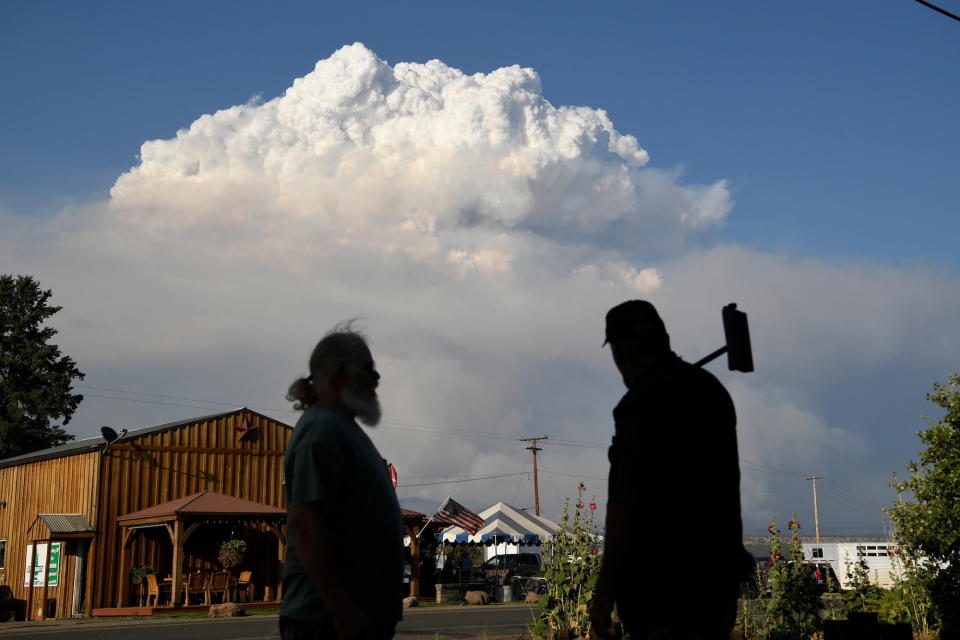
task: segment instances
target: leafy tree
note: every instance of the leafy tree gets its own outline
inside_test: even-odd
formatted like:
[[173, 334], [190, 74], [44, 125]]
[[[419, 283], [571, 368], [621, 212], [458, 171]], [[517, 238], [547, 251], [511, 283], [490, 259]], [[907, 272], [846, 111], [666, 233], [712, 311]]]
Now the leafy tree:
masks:
[[57, 330], [41, 325], [62, 308], [48, 304], [52, 291], [42, 290], [38, 282], [29, 276], [0, 275], [0, 459], [18, 455], [61, 444], [74, 438], [53, 422], [59, 420], [67, 424], [81, 401], [82, 395], [70, 393], [73, 379], [83, 380], [84, 376], [69, 356], [62, 356], [58, 347], [50, 342]]
[[911, 493], [914, 500], [899, 502], [889, 509], [899, 540], [908, 557], [924, 558], [929, 577], [926, 581], [933, 610], [940, 621], [942, 631], [952, 634], [960, 633], [960, 607], [955, 606], [960, 600], [960, 375], [954, 374], [949, 377], [946, 385], [935, 383], [927, 399], [946, 412], [938, 422], [923, 416], [930, 428], [917, 432], [926, 447], [920, 454], [919, 462], [910, 462], [906, 465], [911, 474], [906, 480], [891, 483], [900, 493]]
[[852, 612], [878, 612], [884, 590], [871, 582], [868, 564], [861, 556], [856, 561], [846, 560], [846, 571], [848, 582], [848, 589], [843, 595], [844, 599], [848, 606], [848, 610]]

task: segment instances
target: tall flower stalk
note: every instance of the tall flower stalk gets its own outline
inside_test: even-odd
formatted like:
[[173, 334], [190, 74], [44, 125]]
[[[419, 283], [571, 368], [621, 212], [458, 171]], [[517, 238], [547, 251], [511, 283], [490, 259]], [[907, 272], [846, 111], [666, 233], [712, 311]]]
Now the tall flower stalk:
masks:
[[560, 528], [555, 537], [544, 545], [544, 564], [547, 592], [541, 595], [539, 602], [540, 615], [534, 623], [533, 630], [536, 637], [545, 638], [569, 633], [571, 638], [589, 638], [589, 609], [595, 591], [600, 565], [600, 543], [595, 518], [596, 500], [585, 506], [583, 498], [586, 486], [579, 482], [575, 508], [571, 512], [569, 499], [565, 503]]
[[818, 632], [822, 625], [820, 614], [822, 605], [810, 565], [805, 564], [799, 532], [800, 526], [795, 513], [787, 525], [790, 531], [789, 553], [793, 560], [788, 560], [783, 552], [776, 521], [772, 516], [769, 528], [771, 558], [768, 569], [771, 596], [766, 608], [765, 625], [766, 637], [771, 640], [803, 640]]

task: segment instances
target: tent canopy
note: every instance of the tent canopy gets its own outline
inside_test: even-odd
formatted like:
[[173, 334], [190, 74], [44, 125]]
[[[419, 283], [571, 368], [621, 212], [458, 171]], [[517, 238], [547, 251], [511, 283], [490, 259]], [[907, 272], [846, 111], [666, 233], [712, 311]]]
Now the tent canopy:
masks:
[[526, 545], [537, 545], [552, 538], [559, 529], [558, 525], [549, 519], [531, 514], [503, 502], [498, 502], [477, 514], [484, 519], [484, 526], [473, 536], [459, 526], [450, 526], [439, 533], [437, 537], [438, 542], [454, 544], [491, 544], [510, 543]]

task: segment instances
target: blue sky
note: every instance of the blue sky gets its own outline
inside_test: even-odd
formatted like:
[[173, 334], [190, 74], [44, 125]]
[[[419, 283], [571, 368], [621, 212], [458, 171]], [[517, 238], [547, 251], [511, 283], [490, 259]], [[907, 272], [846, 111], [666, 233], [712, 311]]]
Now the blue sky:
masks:
[[[719, 305], [736, 299], [751, 313], [759, 372], [740, 378], [715, 367], [741, 407], [741, 442], [758, 480], [745, 486], [748, 528], [762, 529], [770, 512], [807, 509], [809, 486], [798, 476], [821, 472], [840, 489], [824, 502], [837, 530], [880, 530], [879, 507], [893, 495], [884, 483], [920, 446], [914, 435], [930, 384], [955, 370], [960, 347], [952, 329], [960, 301], [957, 151], [960, 146], [960, 24], [909, 0], [785, 3], [658, 2], [627, 3], [511, 3], [7, 2], [0, 7], [0, 225], [0, 271], [34, 273], [62, 305], [61, 344], [88, 375], [85, 401], [70, 427], [80, 436], [94, 435], [100, 424], [144, 426], [207, 412], [233, 402], [272, 409], [284, 404], [277, 393], [302, 366], [303, 350], [327, 325], [354, 314], [367, 318], [396, 384], [383, 390], [397, 423], [473, 429], [487, 435], [460, 443], [471, 469], [438, 461], [396, 423], [381, 445], [409, 477], [457, 477], [516, 471], [524, 466], [504, 434], [550, 432], [557, 438], [604, 443], [611, 409], [622, 389], [591, 332], [608, 306], [626, 297], [648, 296], [661, 307], [679, 351], [691, 357], [713, 349]], [[267, 118], [269, 103], [326, 58], [359, 41], [389, 66], [434, 60], [471, 75], [516, 65], [535, 69], [546, 102], [605, 111], [617, 133], [634, 137], [651, 161], [635, 174], [627, 154], [582, 152], [594, 165], [556, 165], [563, 179], [533, 194], [538, 203], [521, 215], [509, 207], [520, 188], [496, 169], [476, 168], [487, 182], [451, 172], [451, 193], [435, 183], [439, 201], [494, 210], [483, 228], [464, 224], [441, 205], [381, 236], [393, 221], [363, 183], [344, 179], [307, 192], [320, 203], [344, 200], [366, 238], [343, 241], [361, 253], [376, 246], [376, 267], [323, 243], [339, 229], [324, 207], [255, 186], [232, 199], [224, 195], [251, 177], [249, 157], [231, 147], [235, 124], [200, 117], [251, 102], [250, 119]], [[623, 203], [616, 192], [592, 198], [591, 185], [624, 170], [644, 197], [602, 222], [570, 212], [550, 218], [550, 207], [579, 199], [600, 218]], [[602, 448], [568, 448], [551, 465], [599, 478], [605, 472]], [[314, 140], [316, 107], [329, 97], [321, 81], [296, 100], [308, 124], [290, 134]], [[321, 257], [302, 249], [288, 262], [274, 254], [307, 219]], [[523, 495], [512, 476], [504, 486], [458, 489], [466, 502]], [[365, 72], [377, 67], [354, 49], [343, 64], [368, 98]], [[423, 184], [386, 182], [381, 187], [402, 203]], [[202, 166], [200, 184], [179, 174], [183, 166]], [[163, 141], [140, 166], [141, 144]], [[321, 179], [307, 168], [293, 178], [312, 185]], [[712, 208], [699, 200], [708, 187], [719, 199]], [[438, 498], [428, 489], [410, 489], [409, 497]], [[692, 205], [703, 219], [678, 223]], [[267, 131], [255, 143], [276, 153]], [[443, 147], [424, 143], [423, 162]], [[573, 298], [581, 301], [573, 311], [554, 305]], [[557, 513], [563, 488], [549, 505]]]
[[692, 181], [729, 178], [738, 208], [723, 237], [796, 255], [864, 256], [892, 263], [921, 263], [955, 271], [960, 266], [952, 239], [958, 235], [956, 150], [960, 145], [960, 96], [958, 24], [910, 0], [877, 2], [809, 2], [802, 6], [774, 3], [656, 2], [585, 4], [400, 2], [396, 3], [264, 3], [5, 2], [0, 30], [0, 77], [8, 97], [0, 105], [0, 131], [6, 151], [0, 159], [0, 197], [9, 210], [43, 216], [63, 204], [102, 198], [118, 174], [132, 165], [143, 139], [168, 137], [200, 114], [242, 102], [256, 94], [271, 98], [339, 46], [360, 40], [389, 62], [440, 59], [469, 73], [516, 64], [535, 68], [543, 80], [545, 96], [555, 104], [590, 105], [607, 110], [620, 131], [636, 135], [659, 167], [680, 167]]

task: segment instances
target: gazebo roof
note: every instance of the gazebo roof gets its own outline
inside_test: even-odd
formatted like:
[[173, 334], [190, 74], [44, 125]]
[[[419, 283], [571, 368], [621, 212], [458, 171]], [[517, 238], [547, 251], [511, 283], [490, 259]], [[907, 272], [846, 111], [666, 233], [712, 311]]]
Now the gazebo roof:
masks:
[[286, 509], [242, 499], [210, 491], [203, 491], [120, 516], [117, 521], [124, 524], [131, 524], [137, 521], [186, 520], [206, 517], [229, 518], [271, 519], [280, 519], [286, 517]]

